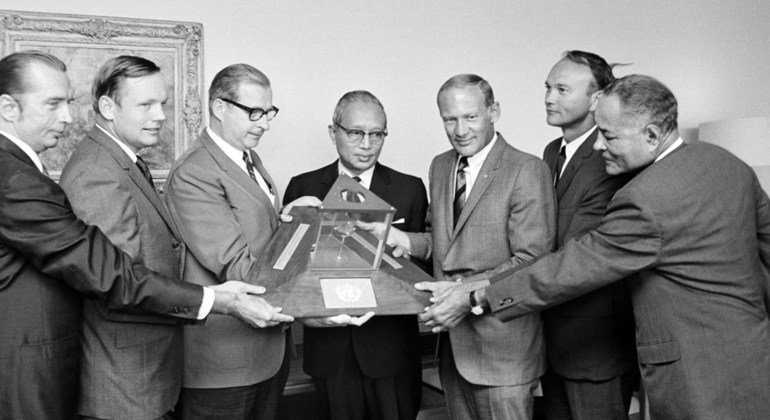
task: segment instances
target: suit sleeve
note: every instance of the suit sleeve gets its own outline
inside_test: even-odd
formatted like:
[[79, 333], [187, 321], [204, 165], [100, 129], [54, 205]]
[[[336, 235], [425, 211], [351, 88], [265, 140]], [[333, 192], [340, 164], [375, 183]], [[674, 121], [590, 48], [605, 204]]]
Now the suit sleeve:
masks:
[[[243, 234], [240, 223], [228, 202], [228, 198], [224, 188], [215, 177], [211, 175], [211, 170], [186, 161], [174, 170], [169, 177], [165, 197], [172, 218], [177, 226], [186, 245], [201, 265], [214, 274], [221, 283], [229, 280], [250, 281], [250, 270], [257, 267], [257, 259], [251, 255], [248, 243]], [[260, 223], [258, 220], [244, 221], [244, 223]]]
[[492, 285], [487, 288], [487, 299], [492, 309], [499, 318], [505, 321], [561, 303], [624, 278], [633, 273], [649, 268], [657, 261], [662, 247], [663, 235], [651, 209], [644, 204], [651, 201], [642, 196], [634, 197], [626, 191], [620, 191], [610, 203], [605, 216], [597, 229], [578, 239], [567, 242], [558, 252], [546, 255], [532, 263], [490, 279]]
[[[179, 284], [140, 265], [133, 265], [129, 256], [113, 246], [98, 228], [87, 225], [73, 213], [61, 188], [48, 180], [41, 179], [41, 175], [29, 173], [35, 168], [16, 171], [0, 184], [0, 238], [7, 244], [18, 251], [29, 263], [48, 276], [65, 282], [77, 291], [105, 300], [110, 309], [132, 309], [185, 318], [195, 319], [203, 294], [201, 286], [189, 284]], [[180, 312], [180, 306], [190, 310]]]
[[299, 184], [295, 176], [290, 181], [285, 192], [283, 199], [283, 204], [284, 206], [290, 203], [300, 197]]
[[415, 181], [415, 192], [412, 197], [409, 218], [409, 222], [407, 226], [405, 226], [405, 230], [409, 232], [424, 232], [425, 230], [428, 202], [426, 190], [421, 179], [417, 178]]
[[116, 178], [114, 174], [109, 173], [108, 169], [97, 166], [92, 166], [82, 170], [79, 169], [62, 177], [61, 186], [64, 190], [76, 215], [87, 223], [99, 227], [112, 243], [130, 256], [137, 263], [142, 263], [140, 239], [138, 224], [138, 213], [129, 191]]

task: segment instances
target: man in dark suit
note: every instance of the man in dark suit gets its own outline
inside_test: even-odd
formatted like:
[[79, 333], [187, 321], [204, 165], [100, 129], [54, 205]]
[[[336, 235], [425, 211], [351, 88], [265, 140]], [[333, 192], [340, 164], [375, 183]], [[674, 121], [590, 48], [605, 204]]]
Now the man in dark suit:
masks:
[[[501, 112], [489, 83], [478, 75], [462, 74], [448, 79], [439, 90], [437, 100], [446, 133], [453, 149], [434, 157], [430, 172], [430, 217], [432, 232], [420, 234], [402, 232], [392, 228], [389, 244], [399, 246], [394, 255], [407, 250], [416, 258], [432, 258], [435, 282], [420, 284], [421, 289], [437, 293], [456, 284], [474, 285], [478, 277], [485, 278], [519, 265], [553, 249], [556, 228], [553, 184], [546, 165], [541, 159], [512, 148], [493, 127]], [[545, 367], [545, 360], [540, 314], [532, 314], [504, 324], [494, 317], [480, 314], [464, 321], [441, 340], [441, 356], [440, 374], [450, 416], [457, 419], [532, 418], [534, 393]], [[381, 227], [374, 225], [374, 234], [381, 234]]]
[[81, 295], [106, 300], [110, 309], [153, 312], [163, 316], [195, 320], [213, 312], [233, 314], [254, 325], [264, 323], [249, 293], [259, 293], [265, 289], [237, 282], [211, 289], [181, 283], [132, 262], [130, 257], [112, 245], [97, 227], [87, 225], [75, 216], [61, 188], [44, 174], [45, 170], [37, 154], [55, 145], [72, 119], [69, 109], [70, 87], [65, 65], [56, 57], [36, 51], [27, 51], [9, 55], [0, 60], [0, 318], [0, 418], [69, 419], [75, 416], [78, 397], [78, 361], [80, 353]]
[[[166, 118], [163, 108], [167, 100], [167, 88], [159, 68], [151, 61], [136, 56], [120, 56], [108, 60], [96, 74], [92, 91], [93, 107], [96, 113], [96, 124], [77, 147], [63, 170], [60, 185], [67, 195], [77, 216], [101, 229], [110, 241], [130, 256], [132, 260], [181, 282], [179, 269], [184, 248], [162, 200], [155, 190], [147, 165], [136, 152], [159, 143], [161, 128]], [[110, 313], [104, 302], [87, 300], [83, 304], [80, 416], [102, 419], [123, 418], [158, 418], [169, 412], [175, 404], [181, 387], [182, 367], [182, 327], [171, 320], [150, 316]]]
[[[542, 312], [548, 367], [542, 379], [546, 417], [550, 420], [613, 419], [627, 419], [632, 392], [638, 379], [634, 343], [633, 313], [625, 282], [618, 282]], [[557, 247], [588, 232], [599, 224], [609, 201], [617, 190], [629, 179], [628, 175], [610, 176], [604, 169], [604, 161], [600, 152], [593, 149], [597, 134], [593, 113], [600, 93], [614, 78], [611, 67], [603, 58], [591, 53], [580, 51], [569, 51], [552, 68], [546, 80], [545, 104], [548, 124], [562, 129], [563, 136], [549, 143], [544, 152], [544, 158], [554, 176], [557, 202]]]
[[[347, 321], [337, 322], [338, 318], [304, 320], [304, 370], [313, 377], [318, 393], [332, 419], [404, 419], [415, 418], [419, 410], [421, 397], [421, 368], [417, 340], [418, 332], [416, 316], [375, 316], [362, 324], [350, 326]], [[285, 204], [305, 195], [310, 195], [323, 199], [339, 175], [345, 173], [397, 209], [393, 224], [408, 232], [424, 232], [428, 202], [425, 187], [419, 178], [398, 172], [377, 162], [388, 130], [386, 116], [381, 102], [368, 91], [353, 91], [345, 94], [338, 102], [333, 114], [333, 123], [327, 128], [340, 158], [331, 165], [291, 178], [284, 199]]]
[[[203, 285], [216, 285], [231, 279], [250, 280], [269, 241], [279, 224], [278, 197], [273, 188], [274, 183], [254, 150], [279, 110], [273, 106], [270, 82], [262, 72], [247, 64], [236, 64], [224, 68], [214, 77], [209, 92], [210, 123], [193, 146], [175, 162], [169, 174], [165, 196], [169, 211], [187, 248], [183, 270], [184, 281]], [[275, 417], [278, 403], [288, 375], [289, 366], [288, 355], [285, 351], [286, 334], [282, 326], [253, 330], [231, 318], [212, 316], [204, 326], [186, 326], [184, 333], [184, 373], [178, 413], [185, 419], [271, 419]], [[297, 205], [320, 205], [320, 200], [300, 198]], [[276, 315], [280, 309], [268, 306]]]
[[[672, 419], [765, 419], [770, 411], [770, 328], [764, 294], [770, 284], [766, 270], [770, 255], [770, 202], [751, 168], [723, 149], [704, 143], [684, 144], [677, 131], [677, 102], [671, 91], [651, 76], [629, 75], [610, 84], [599, 99], [595, 116], [600, 134], [594, 147], [602, 153], [608, 174], [636, 173], [633, 179], [615, 193], [599, 226], [581, 238], [567, 242], [560, 251], [545, 256], [519, 271], [491, 278], [491, 286], [475, 291], [475, 298], [505, 321], [557, 304], [637, 273], [637, 278], [629, 282], [636, 324], [636, 347], [644, 385], [653, 418]], [[451, 327], [469, 311], [467, 288], [457, 287], [436, 298], [436, 303], [422, 316], [436, 331]]]

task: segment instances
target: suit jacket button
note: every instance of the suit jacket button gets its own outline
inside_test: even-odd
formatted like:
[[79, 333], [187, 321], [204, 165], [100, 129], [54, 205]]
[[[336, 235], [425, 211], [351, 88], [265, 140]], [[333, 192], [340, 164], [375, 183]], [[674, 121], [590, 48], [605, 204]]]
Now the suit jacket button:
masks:
[[504, 306], [512, 303], [513, 301], [514, 300], [510, 297], [508, 297], [500, 301], [499, 305], [502, 306]]
[[179, 242], [172, 242], [172, 249], [177, 250], [179, 250], [181, 246]]
[[188, 314], [190, 312], [190, 308], [188, 307], [184, 307], [183, 309], [183, 313]]
[[172, 309], [172, 312], [175, 313], [180, 313], [180, 308], [178, 306], [174, 306]]

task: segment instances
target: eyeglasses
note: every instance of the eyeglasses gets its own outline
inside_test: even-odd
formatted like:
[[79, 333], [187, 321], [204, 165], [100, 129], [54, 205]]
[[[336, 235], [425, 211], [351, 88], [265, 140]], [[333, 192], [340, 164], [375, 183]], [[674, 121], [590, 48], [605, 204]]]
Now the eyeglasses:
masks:
[[260, 108], [251, 108], [239, 103], [226, 98], [219, 98], [223, 101], [233, 105], [249, 113], [248, 117], [250, 121], [256, 121], [260, 120], [265, 115], [268, 121], [272, 120], [277, 114], [279, 110], [278, 108], [274, 106], [267, 110]]
[[387, 131], [379, 131], [365, 132], [361, 130], [355, 129], [348, 129], [338, 123], [334, 123], [334, 125], [341, 129], [346, 133], [348, 137], [348, 141], [353, 144], [359, 143], [368, 135], [369, 139], [372, 144], [378, 145], [383, 142], [385, 138], [388, 134]]

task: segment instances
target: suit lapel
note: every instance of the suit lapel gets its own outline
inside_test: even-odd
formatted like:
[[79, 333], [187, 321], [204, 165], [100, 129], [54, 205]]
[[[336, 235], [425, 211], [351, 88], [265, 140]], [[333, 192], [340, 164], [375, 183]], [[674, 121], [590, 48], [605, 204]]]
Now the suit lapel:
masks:
[[85, 140], [89, 140], [93, 141], [106, 150], [115, 160], [120, 167], [127, 172], [130, 179], [141, 191], [160, 215], [169, 229], [178, 238], [179, 234], [168, 212], [159, 195], [149, 183], [137, 166], [120, 146], [116, 142], [95, 125], [88, 134]]
[[274, 196], [273, 207], [277, 215], [280, 207], [280, 198], [276, 187], [274, 182], [267, 171], [262, 164], [261, 159], [253, 150], [249, 150], [250, 156], [258, 172], [262, 177], [272, 188], [273, 194]]
[[275, 229], [277, 227], [277, 212], [275, 203], [271, 203], [268, 197], [257, 183], [242, 169], [229, 158], [214, 142], [209, 136], [205, 129], [200, 138], [202, 144], [212, 157], [224, 174], [232, 180], [263, 205], [267, 209], [276, 216], [275, 218], [271, 218], [271, 228]]
[[576, 151], [568, 163], [562, 174], [560, 177], [556, 187], [556, 192], [557, 200], [560, 200], [571, 183], [577, 172], [582, 166], [585, 159], [589, 158], [593, 152], [593, 145], [597, 138], [598, 130], [595, 129], [586, 139]]
[[481, 168], [475, 181], [454, 229], [454, 235], [456, 235], [462, 227], [492, 181], [495, 176], [495, 172], [499, 166], [503, 151], [506, 143], [502, 136], [498, 133], [498, 138], [486, 158]]
[[390, 187], [391, 181], [390, 177], [387, 173], [379, 163], [375, 163], [375, 167], [373, 173], [372, 180], [370, 186], [370, 191], [376, 195], [384, 200], [384, 196], [388, 195], [387, 193]]
[[0, 134], [0, 149], [4, 150], [9, 153], [13, 156], [21, 161], [30, 165], [37, 170], [38, 168], [29, 156], [20, 148], [10, 140], [4, 136]]

